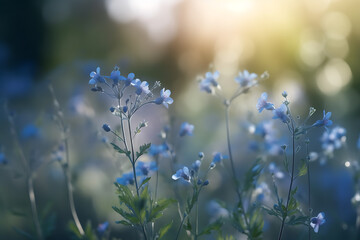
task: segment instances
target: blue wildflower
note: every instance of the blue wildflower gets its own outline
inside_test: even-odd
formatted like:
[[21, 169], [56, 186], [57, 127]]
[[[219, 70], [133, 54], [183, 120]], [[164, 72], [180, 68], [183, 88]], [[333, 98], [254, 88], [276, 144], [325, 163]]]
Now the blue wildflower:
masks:
[[256, 106], [256, 107], [260, 113], [265, 109], [268, 110], [274, 110], [275, 108], [273, 104], [268, 102], [267, 103], [267, 98], [268, 96], [266, 92], [264, 92], [263, 94], [262, 92], [260, 99], [259, 97], [258, 102]]
[[135, 77], [135, 74], [133, 73], [129, 73], [126, 79], [125, 77], [119, 80], [123, 80], [125, 82], [125, 86], [129, 86], [131, 84]]
[[164, 141], [164, 143], [159, 145], [151, 144], [149, 151], [149, 155], [154, 156], [159, 156], [159, 155], [164, 157], [168, 157], [169, 155], [168, 150], [169, 152], [169, 147]]
[[146, 94], [150, 93], [149, 86], [149, 84], [145, 81], [141, 81], [140, 79], [136, 79], [131, 82], [131, 85], [135, 87], [136, 89], [135, 93], [138, 95], [141, 95], [142, 91], [143, 92]]
[[227, 159], [228, 157], [227, 155], [223, 155], [219, 152], [215, 152], [214, 154], [213, 152], [213, 159], [210, 165], [210, 169], [213, 169], [216, 165], [216, 164], [221, 162], [223, 159]]
[[110, 132], [111, 130], [110, 126], [107, 124], [103, 124], [103, 126], [102, 127], [105, 132]]
[[276, 178], [280, 179], [284, 178], [285, 174], [281, 171], [279, 169], [276, 164], [272, 162], [271, 164], [270, 162], [268, 169], [269, 167], [269, 172], [275, 176]]
[[244, 87], [249, 88], [257, 84], [257, 81], [255, 79], [258, 77], [257, 74], [253, 73], [250, 73], [246, 70], [242, 71], [244, 72], [239, 72], [238, 76], [235, 79], [236, 82], [240, 84], [241, 87]]
[[255, 189], [252, 194], [252, 198], [259, 202], [261, 202], [266, 201], [268, 197], [269, 197], [271, 192], [266, 182], [261, 182]]
[[0, 152], [0, 164], [4, 164], [3, 165], [7, 164], [7, 160], [5, 156], [5, 154]]
[[189, 170], [187, 167], [183, 167], [182, 169], [177, 170], [177, 172], [176, 173], [172, 175], [172, 179], [175, 180], [182, 179], [190, 183], [191, 178]]
[[113, 82], [115, 85], [119, 83], [118, 82], [121, 80], [124, 80], [125, 78], [123, 76], [122, 77], [120, 72], [118, 68], [119, 67], [115, 67], [113, 71], [111, 73], [110, 77], [113, 81]]
[[273, 111], [274, 114], [273, 119], [280, 119], [283, 123], [287, 123], [289, 120], [289, 118], [287, 114], [287, 108], [285, 104], [283, 104], [278, 108], [277, 108], [274, 110]]
[[196, 160], [192, 165], [192, 169], [196, 172], [198, 172], [199, 169], [201, 165], [201, 161], [200, 160]]
[[212, 93], [213, 91], [213, 87], [218, 87], [219, 84], [218, 84], [217, 80], [219, 76], [219, 72], [217, 71], [213, 72], [215, 73], [208, 72], [205, 74], [205, 78], [200, 82], [200, 90], [204, 91], [208, 93]]
[[35, 138], [40, 136], [40, 130], [33, 124], [28, 124], [22, 129], [21, 136], [24, 139]]
[[320, 212], [317, 217], [314, 217], [310, 219], [310, 224], [312, 228], [313, 228], [315, 233], [317, 233], [319, 229], [319, 226], [325, 223], [326, 222], [325, 217], [325, 216], [324, 212]]
[[346, 140], [346, 129], [345, 129], [341, 127], [334, 127], [330, 132], [326, 131], [323, 134], [321, 138], [322, 146], [323, 150], [324, 148], [325, 153], [330, 154], [336, 149], [339, 149], [345, 144]]
[[158, 170], [157, 165], [155, 161], [150, 162], [146, 162], [138, 161], [136, 167], [136, 172], [137, 176], [144, 176], [144, 177], [148, 176], [153, 172], [157, 171]]
[[159, 105], [162, 104], [167, 108], [168, 108], [168, 104], [172, 104], [173, 103], [173, 99], [170, 96], [171, 92], [170, 90], [166, 90], [166, 92], [164, 87], [160, 92], [160, 97], [155, 100], [155, 103]]
[[94, 71], [90, 73], [91, 80], [90, 78], [89, 83], [89, 84], [94, 85], [100, 82], [100, 83], [104, 83], [105, 81], [105, 80], [102, 75], [101, 77], [100, 71], [100, 67], [97, 67], [96, 72], [94, 72]]
[[206, 208], [208, 212], [211, 217], [210, 222], [212, 222], [220, 218], [228, 218], [229, 216], [229, 211], [220, 204], [216, 200], [212, 200], [207, 204]]
[[97, 228], [97, 231], [99, 235], [103, 235], [108, 228], [109, 226], [109, 222], [106, 221], [106, 222], [99, 224]]
[[133, 172], [128, 172], [130, 173], [124, 173], [122, 177], [117, 178], [116, 181], [117, 183], [125, 186], [129, 184], [134, 184], [134, 177]]
[[192, 125], [187, 122], [183, 122], [180, 128], [180, 129], [179, 133], [180, 137], [187, 136], [185, 135], [191, 136], [193, 135], [194, 125]]
[[331, 112], [326, 113], [324, 109], [323, 114], [323, 118], [322, 120], [318, 120], [311, 126], [314, 126], [319, 127], [324, 126], [325, 128], [331, 126], [333, 122], [332, 121], [331, 119], [330, 121], [331, 113]]

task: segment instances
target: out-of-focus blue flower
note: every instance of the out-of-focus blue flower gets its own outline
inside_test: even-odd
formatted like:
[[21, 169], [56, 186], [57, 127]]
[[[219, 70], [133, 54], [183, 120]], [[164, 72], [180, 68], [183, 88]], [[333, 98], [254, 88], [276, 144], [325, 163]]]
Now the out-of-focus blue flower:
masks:
[[269, 167], [269, 172], [275, 176], [276, 178], [280, 179], [284, 178], [285, 175], [284, 174], [282, 171], [280, 171], [276, 164], [272, 162], [271, 164], [270, 162], [268, 169]]
[[252, 194], [252, 199], [253, 199], [259, 202], [263, 202], [267, 200], [267, 199], [270, 195], [271, 192], [266, 182], [261, 182], [255, 189]]
[[323, 114], [323, 119], [321, 120], [317, 120], [312, 126], [320, 127], [324, 126], [325, 128], [331, 126], [333, 122], [332, 121], [331, 119], [330, 121], [331, 113], [331, 112], [326, 113], [324, 109]]
[[345, 129], [341, 127], [337, 126], [338, 127], [334, 127], [330, 132], [326, 131], [323, 134], [321, 138], [322, 146], [322, 147], [325, 152], [325, 154], [332, 154], [335, 149], [339, 149], [345, 144], [346, 140], [346, 129]]
[[155, 103], [161, 105], [159, 104], [163, 104], [166, 108], [168, 108], [168, 104], [172, 104], [173, 103], [173, 99], [170, 97], [171, 93], [171, 91], [170, 90], [166, 90], [166, 92], [164, 87], [160, 92], [160, 97], [155, 100]]
[[7, 160], [4, 153], [0, 152], [0, 164], [4, 164], [3, 165], [7, 164]]
[[194, 125], [192, 125], [187, 122], [183, 122], [180, 128], [180, 129], [179, 133], [180, 137], [187, 136], [185, 135], [191, 136], [193, 135]]
[[144, 176], [144, 177], [148, 176], [153, 172], [157, 171], [158, 170], [157, 165], [155, 161], [150, 162], [146, 162], [138, 161], [136, 167], [136, 173], [138, 177]]
[[205, 78], [201, 80], [200, 85], [200, 90], [208, 93], [212, 93], [213, 91], [213, 87], [218, 87], [219, 84], [218, 84], [217, 80], [219, 76], [219, 72], [217, 71], [213, 72], [215, 73], [208, 72], [205, 74]]
[[90, 73], [91, 80], [90, 78], [89, 83], [89, 84], [94, 85], [98, 83], [104, 83], [105, 81], [104, 77], [102, 75], [101, 77], [100, 71], [100, 67], [97, 67], [96, 72], [94, 72], [94, 71]]
[[360, 136], [357, 142], [357, 148], [360, 149]]
[[213, 152], [213, 159], [210, 165], [210, 169], [213, 169], [216, 165], [216, 164], [221, 162], [223, 159], [227, 159], [228, 157], [227, 155], [223, 155], [219, 152], [215, 152], [214, 154]]
[[152, 156], [159, 156], [159, 155], [163, 157], [168, 157], [169, 155], [168, 150], [169, 152], [169, 147], [165, 141], [164, 143], [159, 145], [151, 144], [148, 154]]
[[37, 127], [33, 124], [28, 124], [22, 129], [21, 133], [21, 137], [24, 139], [35, 138], [40, 136], [40, 131], [38, 127]]
[[146, 95], [147, 94], [150, 92], [149, 88], [149, 84], [145, 81], [141, 81], [140, 79], [136, 79], [131, 82], [131, 85], [135, 87], [136, 89], [135, 93], [140, 96], [143, 91]]
[[319, 229], [319, 226], [325, 223], [325, 221], [326, 223], [325, 216], [324, 212], [320, 212], [317, 217], [312, 217], [310, 220], [310, 224], [312, 228], [313, 228], [315, 233], [318, 233]]
[[126, 185], [130, 184], [134, 184], [134, 177], [133, 172], [128, 172], [130, 173], [124, 173], [122, 177], [117, 178], [116, 182], [119, 184], [126, 186]]
[[212, 222], [220, 218], [225, 218], [229, 217], [229, 211], [216, 201], [215, 200], [211, 200], [207, 205], [207, 210], [211, 217], [210, 222]]
[[103, 126], [102, 127], [105, 132], [110, 132], [111, 130], [110, 126], [107, 124], [103, 124]]
[[262, 92], [260, 99], [259, 97], [258, 102], [256, 106], [256, 107], [260, 113], [265, 109], [268, 110], [274, 110], [275, 108], [273, 104], [268, 102], [267, 103], [267, 98], [268, 96], [266, 92], [264, 92], [263, 94]]
[[109, 224], [106, 220], [106, 222], [99, 224], [97, 228], [97, 231], [100, 236], [103, 235], [108, 228], [109, 226]]
[[187, 167], [183, 167], [182, 169], [177, 170], [177, 172], [176, 173], [172, 175], [172, 179], [175, 180], [182, 179], [190, 183], [191, 178], [189, 170]]
[[244, 72], [239, 72], [238, 76], [235, 79], [236, 82], [240, 84], [241, 87], [244, 87], [249, 88], [257, 84], [257, 81], [255, 79], [258, 77], [257, 74], [253, 73], [250, 73], [246, 70], [242, 71]]
[[199, 169], [201, 165], [201, 161], [200, 160], [196, 160], [192, 165], [192, 169], [196, 172], [198, 172]]
[[281, 104], [279, 108], [277, 108], [274, 110], [273, 111], [273, 115], [274, 113], [273, 119], [280, 119], [283, 123], [287, 123], [289, 120], [289, 118], [287, 114], [287, 108], [285, 104]]

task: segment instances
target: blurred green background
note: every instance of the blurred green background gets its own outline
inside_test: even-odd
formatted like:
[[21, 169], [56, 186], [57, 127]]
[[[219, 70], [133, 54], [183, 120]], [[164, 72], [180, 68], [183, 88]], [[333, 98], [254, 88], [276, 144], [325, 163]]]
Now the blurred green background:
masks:
[[[102, 123], [114, 121], [108, 110], [112, 103], [107, 99], [89, 91], [89, 73], [100, 65], [103, 74], [108, 75], [116, 64], [124, 75], [132, 71], [142, 80], [153, 82], [159, 79], [164, 87], [171, 89], [175, 102], [168, 112], [153, 106], [139, 116], [137, 120], [147, 119], [150, 125], [137, 144], [147, 141], [160, 142], [155, 135], [175, 116], [174, 129], [184, 120], [195, 125], [195, 136], [180, 142], [179, 153], [184, 164], [188, 164], [195, 160], [198, 151], [203, 151], [210, 156], [213, 151], [226, 151], [224, 125], [221, 102], [199, 91], [196, 80], [207, 71], [218, 70], [221, 74], [220, 82], [225, 92], [230, 94], [235, 86], [233, 79], [240, 70], [246, 69], [259, 74], [267, 70], [271, 78], [238, 100], [232, 110], [232, 127], [239, 154], [246, 149], [246, 134], [240, 121], [251, 118], [258, 122], [265, 116], [257, 116], [255, 104], [262, 91], [267, 91], [277, 105], [281, 100], [281, 91], [286, 90], [297, 113], [304, 116], [311, 105], [317, 109], [316, 118], [321, 118], [322, 108], [332, 112], [335, 124], [347, 128], [348, 149], [340, 153], [325, 166], [315, 165], [315, 179], [320, 179], [313, 197], [315, 206], [320, 206], [331, 215], [320, 239], [353, 239], [356, 212], [349, 199], [355, 194], [350, 170], [343, 167], [346, 160], [357, 160], [356, 143], [360, 130], [360, 69], [360, 2], [356, 0], [297, 0], [117, 0], [49, 0], [44, 1], [2, 1], [0, 9], [0, 91], [1, 104], [7, 99], [10, 107], [16, 114], [16, 122], [20, 131], [28, 122], [40, 127], [40, 137], [35, 140], [23, 140], [22, 144], [28, 156], [42, 162], [47, 162], [50, 154], [60, 141], [60, 132], [52, 119], [52, 99], [47, 87], [51, 83], [62, 107], [70, 129], [71, 160], [75, 189], [75, 199], [81, 222], [91, 221], [94, 226], [106, 220], [110, 221], [114, 236], [130, 239], [135, 233], [112, 223], [117, 219], [111, 208], [117, 202], [112, 183], [126, 167], [101, 139], [105, 136], [101, 131]], [[32, 227], [28, 200], [19, 162], [11, 141], [7, 119], [1, 108], [0, 149], [8, 158], [10, 164], [0, 167], [0, 239], [19, 239], [12, 226], [28, 230]], [[58, 220], [52, 239], [65, 239], [66, 225], [71, 218], [66, 200], [64, 180], [60, 166], [52, 163], [44, 165], [38, 170], [35, 183], [39, 209], [43, 209], [51, 201]], [[216, 198], [221, 190], [220, 177], [226, 172], [225, 168], [212, 176], [220, 182], [212, 186], [206, 194], [210, 198]], [[248, 166], [254, 155], [250, 154], [238, 161], [240, 173]], [[314, 134], [313, 151], [320, 150], [320, 131]], [[171, 188], [170, 172], [163, 177], [165, 186]], [[265, 235], [269, 240], [274, 229], [270, 227]], [[204, 207], [202, 219], [206, 222], [207, 216]], [[176, 218], [175, 208], [169, 214]], [[229, 189], [228, 200], [233, 196]], [[294, 235], [302, 230], [295, 228]], [[275, 221], [268, 226], [277, 226]]]

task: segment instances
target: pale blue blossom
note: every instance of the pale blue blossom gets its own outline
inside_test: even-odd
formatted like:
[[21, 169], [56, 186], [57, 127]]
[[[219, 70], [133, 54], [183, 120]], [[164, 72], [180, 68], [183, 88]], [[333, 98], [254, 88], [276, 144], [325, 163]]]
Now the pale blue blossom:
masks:
[[240, 84], [241, 87], [244, 87], [249, 88], [257, 84], [256, 78], [258, 77], [257, 74], [253, 73], [250, 73], [246, 70], [242, 71], [244, 72], [239, 72], [238, 76], [235, 79], [236, 82]]
[[126, 186], [124, 185], [134, 184], [134, 176], [133, 172], [127, 172], [129, 173], [124, 173], [122, 177], [117, 178], [116, 182], [119, 184]]
[[179, 133], [180, 137], [187, 136], [185, 135], [190, 136], [192, 136], [193, 135], [194, 125], [190, 124], [187, 122], [183, 122], [180, 128], [180, 129]]
[[94, 72], [94, 71], [90, 73], [91, 80], [90, 78], [89, 83], [89, 84], [94, 85], [98, 83], [104, 83], [105, 81], [104, 77], [102, 75], [101, 77], [100, 71], [100, 67], [97, 67], [96, 72]]
[[312, 217], [310, 220], [310, 225], [314, 230], [315, 233], [318, 233], [319, 229], [319, 226], [325, 223], [326, 222], [325, 217], [325, 216], [324, 212], [320, 212], [317, 217]]
[[172, 179], [175, 180], [182, 179], [188, 182], [192, 181], [191, 180], [190, 172], [188, 168], [187, 167], [183, 167], [182, 169], [177, 170], [177, 172], [176, 173], [172, 175]]
[[273, 104], [268, 102], [267, 101], [268, 96], [266, 92], [265, 92], [263, 94], [262, 92], [260, 99], [259, 97], [258, 102], [256, 106], [256, 107], [260, 113], [261, 112], [265, 109], [268, 110], [274, 110], [275, 108]]
[[169, 90], [165, 90], [165, 88], [163, 88], [160, 92], [160, 97], [155, 100], [155, 103], [159, 105], [162, 104], [167, 108], [168, 108], [168, 104], [172, 104], [173, 103], [173, 99], [170, 97], [171, 93], [171, 91]]
[[287, 123], [289, 120], [289, 118], [287, 114], [287, 108], [285, 104], [281, 104], [279, 108], [277, 108], [274, 110], [273, 111], [273, 115], [274, 113], [273, 119], [280, 119], [283, 123]]
[[145, 81], [141, 81], [140, 79], [136, 79], [131, 82], [131, 85], [135, 87], [136, 89], [135, 93], [138, 95], [141, 95], [142, 91], [143, 92], [146, 94], [150, 93], [149, 86], [149, 84]]
[[319, 120], [318, 120], [311, 126], [314, 126], [319, 127], [324, 126], [325, 128], [331, 126], [333, 122], [330, 119], [332, 113], [330, 112], [326, 113], [324, 109], [323, 111], [323, 119]]

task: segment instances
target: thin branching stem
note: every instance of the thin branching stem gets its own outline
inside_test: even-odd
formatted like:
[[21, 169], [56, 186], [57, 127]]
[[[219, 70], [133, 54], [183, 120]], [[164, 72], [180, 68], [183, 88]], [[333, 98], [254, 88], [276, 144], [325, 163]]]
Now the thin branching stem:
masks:
[[19, 154], [24, 166], [28, 190], [29, 199], [30, 201], [33, 220], [35, 227], [38, 239], [43, 240], [43, 235], [40, 223], [37, 209], [35, 193], [34, 189], [33, 178], [31, 168], [29, 162], [28, 162], [22, 149], [18, 139], [14, 121], [12, 117], [10, 115], [7, 108], [7, 105], [5, 105], [5, 110], [8, 116], [8, 118], [10, 125], [10, 131], [12, 135], [13, 139], [14, 142], [19, 152]]
[[292, 143], [292, 166], [290, 184], [287, 199], [285, 210], [285, 215], [283, 216], [280, 230], [278, 238], [278, 240], [281, 240], [285, 223], [285, 221], [287, 217], [288, 206], [290, 201], [291, 193], [294, 180], [295, 161], [295, 133], [294, 122], [292, 118], [290, 118], [291, 123]]
[[309, 143], [307, 140], [306, 145], [306, 160], [307, 166], [308, 184], [308, 205], [309, 217], [308, 234], [308, 239], [311, 240], [311, 229], [310, 220], [312, 212], [311, 207], [311, 186], [310, 165], [309, 147]]

